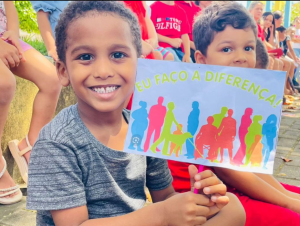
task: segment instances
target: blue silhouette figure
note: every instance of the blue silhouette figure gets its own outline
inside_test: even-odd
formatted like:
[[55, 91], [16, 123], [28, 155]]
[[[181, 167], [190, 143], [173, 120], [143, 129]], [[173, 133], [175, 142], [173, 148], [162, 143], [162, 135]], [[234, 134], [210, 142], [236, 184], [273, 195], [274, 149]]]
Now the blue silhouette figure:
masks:
[[277, 129], [277, 119], [276, 115], [272, 114], [267, 118], [266, 123], [263, 124], [262, 130], [263, 140], [262, 138], [263, 149], [263, 153], [262, 153], [264, 157], [264, 166], [263, 166], [266, 170], [266, 166], [269, 159], [270, 154], [273, 150], [274, 146], [274, 138], [276, 137]]
[[134, 122], [132, 124], [131, 131], [132, 135], [131, 142], [128, 148], [132, 150], [135, 150], [137, 147], [137, 150], [143, 152], [143, 150], [141, 147], [141, 143], [143, 139], [144, 135], [144, 133], [146, 130], [148, 126], [148, 121], [147, 104], [145, 101], [140, 101], [139, 104], [142, 107], [132, 112], [131, 116], [134, 120]]
[[184, 156], [187, 156], [188, 159], [193, 159], [194, 157], [194, 152], [195, 148], [194, 144], [194, 136], [198, 128], [199, 124], [199, 119], [200, 113], [199, 106], [199, 102], [195, 101], [192, 103], [192, 107], [193, 109], [190, 113], [188, 118], [187, 127], [187, 132], [191, 133], [191, 136], [192, 134], [193, 138], [189, 138], [186, 140], [186, 144], [187, 154]]

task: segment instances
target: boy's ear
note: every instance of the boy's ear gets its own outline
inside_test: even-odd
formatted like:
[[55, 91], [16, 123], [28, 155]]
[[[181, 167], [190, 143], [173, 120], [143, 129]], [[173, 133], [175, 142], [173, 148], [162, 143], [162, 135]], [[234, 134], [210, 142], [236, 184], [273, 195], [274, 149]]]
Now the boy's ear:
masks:
[[56, 63], [56, 69], [58, 76], [59, 79], [62, 86], [66, 87], [70, 84], [70, 80], [68, 74], [67, 69], [64, 62], [60, 61], [59, 59]]
[[206, 58], [198, 49], [195, 53], [195, 57], [194, 55], [196, 63], [201, 64], [206, 64]]

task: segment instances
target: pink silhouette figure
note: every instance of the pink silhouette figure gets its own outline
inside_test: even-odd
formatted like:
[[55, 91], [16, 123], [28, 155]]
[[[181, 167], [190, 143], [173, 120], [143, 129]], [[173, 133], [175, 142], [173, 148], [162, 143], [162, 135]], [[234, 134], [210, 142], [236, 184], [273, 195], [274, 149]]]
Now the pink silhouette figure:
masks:
[[[148, 128], [146, 140], [144, 146], [144, 152], [147, 152], [149, 148], [150, 144], [150, 140], [152, 136], [152, 135], [154, 131], [154, 136], [153, 143], [160, 137], [161, 129], [164, 123], [165, 116], [167, 111], [165, 106], [162, 105], [164, 100], [164, 98], [163, 97], [159, 97], [158, 100], [158, 104], [152, 106], [150, 109], [148, 117], [149, 119], [149, 126]], [[157, 152], [160, 151], [157, 147], [156, 150]]]
[[253, 114], [253, 109], [251, 108], [247, 108], [245, 111], [244, 115], [242, 116], [241, 123], [239, 129], [239, 134], [240, 146], [233, 159], [234, 164], [239, 165], [237, 166], [243, 165], [243, 160], [245, 157], [246, 153], [246, 149], [247, 147], [245, 141], [246, 134], [248, 133], [248, 129], [252, 123], [251, 115]]
[[196, 148], [194, 152], [195, 161], [198, 158], [203, 158], [203, 150], [204, 146], [209, 149], [209, 153], [207, 159], [213, 159], [217, 150], [217, 144], [216, 146], [218, 130], [217, 127], [213, 126], [214, 118], [210, 115], [207, 119], [208, 124], [207, 125], [203, 125], [200, 130], [196, 137], [195, 142]]
[[220, 134], [217, 140], [218, 140], [218, 146], [220, 147], [221, 157], [220, 163], [224, 162], [223, 161], [223, 159], [224, 149], [228, 149], [229, 156], [231, 165], [233, 161], [232, 162], [233, 141], [235, 140], [236, 132], [236, 120], [232, 118], [233, 112], [233, 111], [234, 110], [230, 109], [228, 111], [228, 116], [223, 119], [221, 124], [218, 130], [219, 135]]

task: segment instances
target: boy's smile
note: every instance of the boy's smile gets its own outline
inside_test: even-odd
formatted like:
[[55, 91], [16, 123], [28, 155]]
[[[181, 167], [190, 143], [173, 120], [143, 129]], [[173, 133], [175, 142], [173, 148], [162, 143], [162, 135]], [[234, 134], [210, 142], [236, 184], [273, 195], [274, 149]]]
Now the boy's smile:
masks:
[[93, 12], [71, 23], [67, 31], [67, 44], [65, 70], [61, 73], [61, 80], [64, 85], [71, 83], [78, 100], [78, 107], [81, 111], [106, 112], [111, 112], [119, 109], [123, 109], [125, 102], [133, 92], [137, 63], [137, 52], [134, 46], [131, 32], [128, 23], [119, 17], [108, 13], [104, 14]]
[[205, 57], [198, 49], [195, 54], [195, 58], [197, 63], [206, 64], [216, 65], [237, 67], [254, 68], [256, 63], [256, 50], [255, 52], [256, 44], [256, 38], [254, 33], [251, 28], [245, 29], [236, 29], [229, 25], [222, 31], [217, 33], [216, 33], [213, 40], [207, 49], [207, 53]]

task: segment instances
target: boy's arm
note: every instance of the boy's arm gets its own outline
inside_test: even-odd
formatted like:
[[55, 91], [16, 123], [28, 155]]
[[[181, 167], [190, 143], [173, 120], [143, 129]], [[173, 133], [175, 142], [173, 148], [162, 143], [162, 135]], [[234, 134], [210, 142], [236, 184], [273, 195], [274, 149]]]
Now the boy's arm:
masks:
[[190, 48], [196, 51], [196, 48], [194, 42], [190, 40]]
[[168, 44], [169, 44], [175, 48], [179, 48], [181, 46], [182, 40], [183, 39], [177, 38], [169, 38], [169, 37], [158, 34], [157, 33], [159, 43], [160, 42], [164, 42]]
[[50, 56], [56, 61], [58, 60], [58, 56], [56, 50], [55, 39], [53, 36], [51, 26], [49, 20], [49, 12], [45, 12], [41, 10], [40, 9], [37, 13], [37, 20], [40, 32], [43, 39], [49, 56]]
[[156, 31], [153, 23], [148, 13], [147, 6], [145, 2], [146, 1], [142, 1], [144, 7], [146, 11], [145, 20], [148, 32], [148, 39], [153, 48], [156, 48], [158, 45], [158, 39]]
[[295, 200], [287, 196], [277, 189], [275, 188], [253, 173], [244, 172], [236, 171], [228, 169], [223, 168], [215, 167], [215, 170], [218, 176], [229, 185], [233, 186], [233, 187], [252, 198], [261, 201], [266, 202], [286, 208], [293, 209], [293, 205], [295, 205]]
[[19, 37], [19, 23], [18, 14], [16, 9], [13, 3], [13, 1], [4, 1], [4, 5], [6, 10], [7, 24], [7, 30], [10, 31], [14, 32], [17, 37]]
[[183, 62], [188, 62], [189, 64], [190, 60], [190, 40], [188, 34], [185, 34], [181, 35], [181, 38], [183, 42], [184, 54], [182, 61]]

